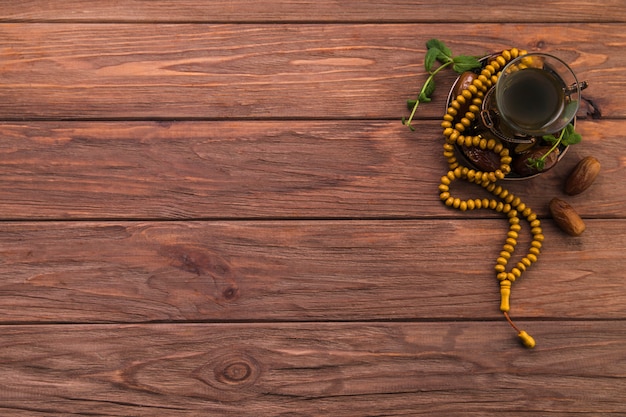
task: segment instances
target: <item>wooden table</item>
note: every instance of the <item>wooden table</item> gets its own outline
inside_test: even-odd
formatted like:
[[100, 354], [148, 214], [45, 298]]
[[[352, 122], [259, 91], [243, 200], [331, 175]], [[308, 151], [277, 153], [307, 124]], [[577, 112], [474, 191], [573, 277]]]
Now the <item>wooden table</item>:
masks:
[[[465, 2], [335, 1], [130, 1], [68, 0], [61, 2], [4, 0], [0, 2], [0, 415], [5, 416], [97, 415], [102, 416], [492, 416], [626, 415], [625, 175], [626, 61], [626, 2], [615, 0], [592, 6], [583, 0], [506, 2], [491, 0], [470, 8]], [[437, 186], [447, 170], [440, 121], [455, 73], [443, 71], [432, 101], [419, 109], [413, 133], [399, 122], [427, 76], [423, 68], [426, 40], [440, 38], [457, 54], [480, 55], [513, 47], [556, 54], [571, 64], [580, 79], [590, 82], [577, 127], [583, 138], [554, 169], [536, 179], [504, 183], [539, 215], [546, 237], [540, 258], [513, 286], [511, 315], [538, 341], [534, 350], [523, 348], [499, 310], [499, 290], [493, 267], [507, 232], [507, 218], [489, 210], [459, 212], [440, 203]], [[603, 171], [591, 188], [578, 196], [566, 197], [561, 188], [571, 168], [586, 154], [599, 158]], [[554, 197], [564, 198], [582, 215], [588, 228], [581, 237], [568, 237], [553, 223], [546, 205]], [[472, 195], [480, 190], [460, 184], [457, 192]]]

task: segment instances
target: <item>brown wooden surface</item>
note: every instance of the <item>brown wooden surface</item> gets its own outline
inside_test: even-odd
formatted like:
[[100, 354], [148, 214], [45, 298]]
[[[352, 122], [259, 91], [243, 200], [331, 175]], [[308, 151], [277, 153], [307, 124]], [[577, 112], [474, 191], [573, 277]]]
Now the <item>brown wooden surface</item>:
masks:
[[[624, 281], [626, 243], [624, 121], [626, 117], [626, 5], [622, 2], [483, 2], [475, 11], [464, 2], [216, 1], [0, 1], [0, 396], [0, 416], [100, 415], [105, 416], [494, 416], [626, 415], [626, 301]], [[590, 82], [576, 128], [584, 137], [552, 171], [532, 180], [504, 183], [540, 215], [546, 236], [540, 259], [512, 287], [512, 316], [538, 341], [535, 350], [524, 350], [499, 311], [499, 293], [492, 267], [506, 235], [507, 221], [492, 211], [460, 212], [448, 209], [438, 201], [437, 185], [446, 171], [439, 123], [452, 73], [441, 74], [433, 102], [419, 108], [416, 133], [402, 126], [399, 119], [408, 114], [405, 103], [424, 81], [424, 43], [433, 36], [442, 39], [457, 53], [481, 55], [513, 46], [557, 54], [570, 62], [580, 79]], [[576, 197], [565, 196], [561, 185], [577, 161], [588, 154], [602, 161], [602, 174], [589, 190]], [[552, 197], [566, 198], [584, 218], [588, 230], [578, 239], [567, 236], [552, 223], [546, 206]], [[459, 194], [484, 196], [481, 191], [458, 184]]]

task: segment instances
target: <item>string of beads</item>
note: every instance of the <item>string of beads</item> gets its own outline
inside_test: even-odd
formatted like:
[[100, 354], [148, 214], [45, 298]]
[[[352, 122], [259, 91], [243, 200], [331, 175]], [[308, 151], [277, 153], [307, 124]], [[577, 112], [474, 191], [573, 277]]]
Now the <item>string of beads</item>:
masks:
[[[511, 286], [527, 268], [537, 261], [544, 237], [539, 220], [531, 208], [526, 206], [519, 198], [496, 183], [511, 172], [509, 150], [497, 140], [484, 138], [479, 135], [464, 134], [473, 124], [479, 114], [484, 96], [489, 89], [496, 84], [501, 70], [510, 61], [520, 56], [526, 55], [526, 51], [512, 48], [491, 59], [482, 69], [480, 75], [450, 103], [442, 122], [443, 134], [446, 139], [444, 146], [444, 154], [450, 169], [442, 178], [439, 186], [440, 198], [445, 205], [462, 211], [478, 209], [490, 209], [504, 214], [508, 217], [509, 227], [506, 240], [496, 261], [495, 267], [496, 277], [500, 284], [501, 303], [500, 308], [509, 324], [516, 330], [524, 346], [532, 349], [535, 345], [534, 339], [524, 331], [517, 328], [509, 318]], [[455, 156], [455, 145], [480, 148], [492, 151], [500, 156], [500, 167], [494, 171], [486, 172], [462, 166]], [[451, 184], [458, 178], [481, 186], [496, 198], [470, 199], [464, 200], [453, 196], [450, 191]], [[532, 239], [528, 252], [511, 268], [507, 269], [510, 260], [516, 248], [521, 227], [520, 215], [529, 223]]]

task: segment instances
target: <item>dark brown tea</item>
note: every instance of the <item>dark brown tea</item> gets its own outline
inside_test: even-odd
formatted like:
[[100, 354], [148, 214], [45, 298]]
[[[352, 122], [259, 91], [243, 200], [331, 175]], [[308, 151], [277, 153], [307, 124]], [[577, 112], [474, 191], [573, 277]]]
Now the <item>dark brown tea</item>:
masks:
[[550, 124], [561, 114], [564, 104], [564, 85], [560, 78], [548, 70], [535, 68], [527, 68], [510, 74], [503, 85], [503, 93], [498, 104], [502, 116], [512, 124], [516, 125], [520, 128], [530, 130], [538, 130]]

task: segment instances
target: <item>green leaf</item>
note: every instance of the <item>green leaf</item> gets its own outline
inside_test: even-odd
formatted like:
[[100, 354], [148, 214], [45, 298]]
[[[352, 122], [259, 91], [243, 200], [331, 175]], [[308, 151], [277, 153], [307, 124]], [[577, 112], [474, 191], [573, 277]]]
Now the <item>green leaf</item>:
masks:
[[554, 144], [558, 142], [560, 140], [554, 136], [554, 135], [549, 134], [551, 135], [545, 135], [541, 138], [547, 142], [551, 144]]
[[426, 71], [430, 73], [434, 64], [441, 52], [439, 49], [435, 48], [430, 48], [432, 49], [428, 49], [427, 54], [426, 52], [424, 64]]
[[458, 55], [453, 58], [454, 65], [453, 66], [453, 70], [458, 73], [462, 73], [473, 69], [481, 67], [482, 64], [480, 62], [476, 57], [463, 55]]
[[443, 55], [448, 57], [451, 58], [452, 56], [452, 51], [441, 41], [437, 39], [434, 38], [429, 40], [426, 44], [427, 48], [430, 49], [435, 48], [433, 49], [438, 49]]
[[579, 134], [574, 132], [574, 133], [568, 136], [563, 138], [562, 143], [565, 145], [572, 145], [580, 143], [583, 137]]
[[422, 95], [428, 98], [432, 95], [435, 90], [436, 86], [435, 84], [434, 77], [430, 76], [427, 80], [420, 94], [420, 101], [424, 101], [421, 98]]
[[576, 132], [574, 127], [572, 124], [568, 124], [564, 129], [564, 135], [563, 133], [562, 143], [565, 145], [571, 145], [576, 144], [581, 142], [582, 138], [582, 136]]
[[408, 99], [407, 102], [407, 106], [409, 110], [412, 110], [415, 105], [416, 105], [418, 100], [412, 99]]
[[537, 159], [533, 158], [529, 158], [525, 161], [528, 167], [536, 169], [537, 171], [541, 171], [544, 169], [545, 165], [545, 160], [541, 158], [537, 158]]

